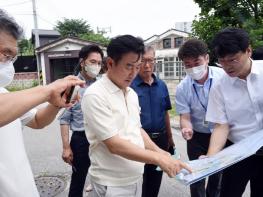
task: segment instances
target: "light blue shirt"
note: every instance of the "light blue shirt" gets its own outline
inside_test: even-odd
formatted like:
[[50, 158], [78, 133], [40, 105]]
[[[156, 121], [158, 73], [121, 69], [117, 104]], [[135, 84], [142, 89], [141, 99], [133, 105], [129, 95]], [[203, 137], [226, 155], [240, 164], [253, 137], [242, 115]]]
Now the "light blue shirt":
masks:
[[[78, 102], [70, 108], [65, 110], [65, 112], [59, 117], [60, 125], [69, 125], [71, 130], [73, 131], [84, 132], [83, 114], [81, 108], [81, 101]], [[79, 91], [80, 97], [82, 98], [86, 89], [90, 85], [94, 82], [95, 82], [95, 79], [91, 80], [85, 80], [85, 78], [80, 74], [77, 76], [82, 80], [86, 81], [86, 82], [85, 86], [80, 88]]]
[[205, 118], [207, 109], [209, 93], [211, 86], [218, 80], [222, 77], [224, 73], [223, 69], [217, 67], [213, 67], [209, 66], [209, 73], [207, 79], [203, 85], [199, 84], [194, 80], [191, 77], [187, 76], [183, 79], [177, 87], [176, 90], [175, 102], [176, 106], [176, 112], [179, 114], [190, 114], [191, 121], [193, 128], [193, 130], [202, 133], [211, 133], [215, 124], [209, 122], [207, 125], [205, 122]]

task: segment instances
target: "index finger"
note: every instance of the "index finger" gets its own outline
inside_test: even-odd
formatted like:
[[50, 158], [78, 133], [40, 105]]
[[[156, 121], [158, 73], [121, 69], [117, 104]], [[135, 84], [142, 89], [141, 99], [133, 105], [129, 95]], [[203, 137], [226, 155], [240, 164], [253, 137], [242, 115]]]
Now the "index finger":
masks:
[[182, 162], [181, 163], [181, 167], [185, 169], [191, 173], [192, 173], [192, 169], [186, 164]]

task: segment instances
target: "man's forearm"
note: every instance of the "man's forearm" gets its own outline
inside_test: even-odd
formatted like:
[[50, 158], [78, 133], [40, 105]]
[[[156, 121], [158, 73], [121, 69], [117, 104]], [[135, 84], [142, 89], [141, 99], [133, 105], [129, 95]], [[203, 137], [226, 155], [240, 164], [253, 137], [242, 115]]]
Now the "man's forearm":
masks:
[[13, 121], [24, 114], [31, 109], [36, 106], [48, 100], [49, 98], [50, 93], [48, 89], [43, 87], [44, 86], [40, 86], [33, 88], [16, 92], [6, 93], [0, 94], [0, 107], [1, 105], [0, 112], [0, 127], [5, 125]]
[[65, 125], [60, 125], [61, 135], [62, 142], [63, 148], [64, 149], [66, 149], [70, 147], [69, 138], [69, 125], [63, 124]]
[[192, 130], [192, 124], [190, 120], [190, 114], [181, 114], [180, 117], [180, 126], [181, 130], [183, 128], [191, 128]]
[[47, 106], [43, 108], [38, 110], [36, 114], [34, 119], [27, 124], [27, 126], [28, 126], [35, 129], [39, 129], [44, 127], [52, 122], [56, 116], [60, 108], [54, 106], [50, 104], [47, 105]]
[[227, 138], [229, 134], [229, 128], [228, 124], [216, 124], [212, 134], [210, 140], [209, 148], [207, 154], [209, 156], [213, 155], [220, 151], [220, 150], [224, 148]]
[[[148, 149], [149, 150], [140, 147], [132, 143], [127, 140], [123, 139], [118, 136], [113, 136], [113, 137], [104, 141], [104, 142], [108, 148], [111, 153], [114, 154], [121, 156], [127, 159], [145, 163], [158, 165], [160, 161], [161, 157], [161, 153], [158, 152], [154, 150]], [[149, 148], [154, 148], [151, 144]], [[148, 141], [147, 143], [150, 141], [146, 140]]]
[[168, 139], [169, 138], [172, 138], [172, 134], [170, 122], [170, 117], [168, 111], [166, 111], [165, 121], [165, 125]]

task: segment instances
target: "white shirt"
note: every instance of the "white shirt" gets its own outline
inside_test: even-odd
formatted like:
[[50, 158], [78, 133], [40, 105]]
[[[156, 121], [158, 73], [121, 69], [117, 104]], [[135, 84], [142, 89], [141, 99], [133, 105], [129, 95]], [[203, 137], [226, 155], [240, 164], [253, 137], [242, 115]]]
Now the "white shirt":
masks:
[[246, 81], [236, 77], [230, 77], [226, 73], [210, 91], [209, 99], [208, 108], [206, 116], [207, 121], [209, 121], [221, 124], [228, 124], [230, 129], [228, 139], [234, 143], [239, 141], [243, 139], [247, 136], [263, 128], [263, 61], [254, 61], [250, 60], [252, 61], [251, 73], [247, 76]]
[[[23, 140], [22, 131], [22, 124], [25, 125], [35, 116], [36, 110], [31, 110], [20, 118], [0, 128], [0, 190], [0, 197], [19, 197], [23, 196], [28, 197], [37, 197], [39, 196], [29, 162], [27, 157]], [[0, 88], [0, 93], [4, 93], [8, 91], [3, 88]]]
[[90, 144], [89, 154], [91, 162], [91, 165], [89, 169], [89, 173], [91, 180], [101, 185], [112, 186], [123, 186], [130, 185], [138, 181], [143, 174], [144, 164], [142, 163], [126, 159], [120, 156], [110, 153], [103, 141], [117, 135], [121, 138], [128, 140], [132, 143], [144, 149], [144, 143], [141, 135], [140, 110], [137, 94], [132, 89], [128, 87], [125, 96], [122, 90], [118, 88], [115, 84], [111, 82], [107, 75], [103, 75], [101, 79], [94, 83], [89, 87], [87, 89], [82, 100], [82, 109], [84, 116], [84, 125], [87, 138]]

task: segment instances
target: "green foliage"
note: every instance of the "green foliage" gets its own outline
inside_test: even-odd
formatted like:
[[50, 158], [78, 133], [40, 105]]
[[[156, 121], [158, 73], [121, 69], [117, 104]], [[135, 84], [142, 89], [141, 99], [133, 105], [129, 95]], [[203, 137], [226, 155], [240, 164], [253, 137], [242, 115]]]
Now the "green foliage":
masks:
[[64, 21], [58, 21], [56, 26], [55, 29], [64, 37], [69, 36], [73, 36], [78, 37], [82, 39], [99, 43], [105, 46], [107, 46], [109, 42], [109, 38], [105, 37], [103, 33], [94, 33], [89, 24], [85, 20], [81, 19], [70, 19], [64, 18]]
[[106, 37], [105, 38], [103, 34], [84, 34], [79, 37], [85, 40], [92, 41], [93, 41], [101, 44], [105, 46], [107, 46], [109, 43], [110, 39]]
[[198, 3], [201, 10], [199, 17], [199, 19], [195, 19], [193, 23], [193, 31], [192, 35], [199, 38], [203, 40], [209, 45], [215, 33], [222, 29], [230, 26], [244, 28], [250, 35], [252, 43], [252, 47], [255, 48], [263, 45], [263, 39], [262, 35], [263, 31], [263, 1], [261, 0], [206, 0], [195, 0], [196, 3]]
[[79, 37], [80, 35], [88, 33], [93, 33], [93, 31], [90, 26], [90, 25], [86, 23], [88, 22], [82, 19], [70, 19], [64, 18], [64, 20], [62, 21], [58, 21], [56, 26], [55, 27], [56, 30], [60, 33], [62, 37], [71, 36]]
[[21, 56], [35, 55], [34, 54], [34, 47], [31, 41], [31, 39], [27, 40], [28, 39], [21, 39], [18, 43], [19, 52]]

